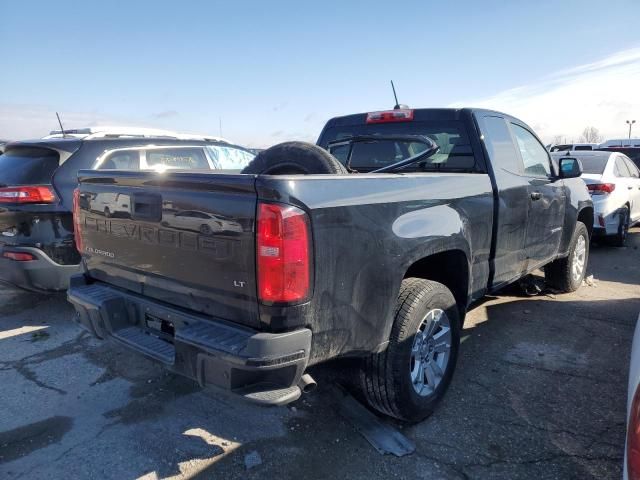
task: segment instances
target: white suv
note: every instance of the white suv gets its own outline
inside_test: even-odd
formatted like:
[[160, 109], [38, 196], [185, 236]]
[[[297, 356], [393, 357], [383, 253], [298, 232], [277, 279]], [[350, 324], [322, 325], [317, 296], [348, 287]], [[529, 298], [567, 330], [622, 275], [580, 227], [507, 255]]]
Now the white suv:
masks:
[[615, 245], [621, 246], [625, 244], [627, 233], [630, 226], [640, 221], [640, 172], [634, 163], [625, 155], [619, 152], [603, 151], [570, 151], [572, 152], [553, 153], [552, 157], [557, 161], [561, 158], [578, 158], [582, 163], [584, 172], [582, 176], [591, 194], [594, 206], [594, 222], [593, 237], [606, 237], [612, 240]]

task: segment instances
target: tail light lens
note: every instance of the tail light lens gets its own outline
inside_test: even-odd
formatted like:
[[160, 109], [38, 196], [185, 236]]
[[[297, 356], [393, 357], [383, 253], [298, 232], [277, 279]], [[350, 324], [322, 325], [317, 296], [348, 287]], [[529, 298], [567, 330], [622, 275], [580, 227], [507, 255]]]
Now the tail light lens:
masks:
[[6, 251], [2, 253], [2, 257], [12, 260], [22, 262], [33, 261], [37, 259], [33, 254], [21, 252], [16, 252]]
[[80, 213], [80, 190], [76, 188], [73, 193], [73, 212], [74, 234], [75, 244], [78, 252], [82, 253], [83, 249], [82, 240], [81, 233], [82, 235], [82, 229]]
[[587, 187], [590, 193], [594, 195], [598, 195], [609, 194], [615, 190], [615, 184], [611, 183], [597, 183], [593, 184], [587, 184]]
[[55, 203], [56, 197], [52, 189], [46, 186], [19, 186], [17, 187], [12, 187], [0, 188], [0, 203], [16, 203], [20, 204], [37, 203]]
[[414, 111], [411, 109], [393, 109], [395, 110], [372, 112], [368, 113], [367, 116], [366, 123], [369, 124], [388, 123], [412, 121], [414, 117]]
[[627, 428], [627, 441], [626, 450], [628, 476], [629, 480], [640, 480], [640, 389], [636, 389], [631, 406]]
[[309, 298], [310, 292], [311, 266], [311, 244], [309, 220], [305, 212], [295, 207], [275, 204], [260, 203], [258, 207], [257, 224], [257, 259], [258, 295], [261, 302], [266, 303], [300, 303]]

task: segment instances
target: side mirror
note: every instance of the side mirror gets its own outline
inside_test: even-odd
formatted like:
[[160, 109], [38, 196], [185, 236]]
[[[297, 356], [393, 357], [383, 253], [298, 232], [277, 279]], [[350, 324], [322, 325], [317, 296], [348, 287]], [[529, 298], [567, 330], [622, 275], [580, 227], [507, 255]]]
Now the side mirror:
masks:
[[559, 161], [559, 178], [565, 179], [572, 178], [577, 178], [581, 176], [583, 172], [582, 164], [579, 159], [575, 158], [561, 158]]

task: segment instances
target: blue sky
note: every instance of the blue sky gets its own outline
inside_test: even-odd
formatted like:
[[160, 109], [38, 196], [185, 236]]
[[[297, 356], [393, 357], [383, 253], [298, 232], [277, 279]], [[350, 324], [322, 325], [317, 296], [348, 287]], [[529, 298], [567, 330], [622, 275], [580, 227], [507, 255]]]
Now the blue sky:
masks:
[[461, 105], [494, 107], [520, 116], [544, 136], [561, 135], [577, 138], [584, 125], [596, 125], [605, 135], [620, 136], [625, 130], [617, 125], [627, 116], [640, 119], [640, 2], [636, 0], [529, 1], [303, 2], [195, 2], [136, 1], [122, 2], [20, 1], [0, 0], [0, 137], [18, 138], [43, 135], [56, 126], [54, 111], [60, 111], [67, 128], [109, 123], [158, 127], [218, 135], [220, 117], [225, 138], [258, 147], [289, 139], [315, 140], [324, 122], [332, 116], [391, 107], [393, 103], [388, 79], [394, 78], [401, 102], [417, 107]]

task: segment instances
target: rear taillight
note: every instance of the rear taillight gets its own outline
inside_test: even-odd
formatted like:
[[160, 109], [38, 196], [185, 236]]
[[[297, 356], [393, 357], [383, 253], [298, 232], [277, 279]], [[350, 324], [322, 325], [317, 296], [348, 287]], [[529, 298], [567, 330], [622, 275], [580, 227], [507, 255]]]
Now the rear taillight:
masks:
[[411, 109], [393, 109], [395, 110], [372, 112], [368, 113], [366, 121], [367, 124], [385, 123], [413, 121], [414, 116], [414, 111]]
[[82, 240], [81, 236], [82, 230], [81, 226], [80, 203], [80, 191], [77, 187], [73, 193], [73, 212], [74, 234], [75, 244], [78, 252], [82, 253]]
[[637, 388], [634, 395], [629, 415], [627, 427], [627, 434], [626, 451], [628, 476], [629, 480], [640, 480], [640, 389]]
[[615, 184], [611, 183], [595, 183], [591, 184], [587, 184], [587, 188], [591, 194], [597, 195], [601, 195], [610, 193], [615, 190]]
[[50, 187], [42, 186], [19, 186], [15, 187], [0, 188], [0, 203], [17, 203], [21, 204], [34, 203], [53, 203], [56, 199], [55, 195]]
[[2, 253], [2, 257], [12, 260], [20, 262], [24, 262], [33, 261], [37, 259], [33, 254], [21, 252], [16, 252], [6, 251]]
[[257, 224], [257, 263], [258, 295], [261, 302], [266, 303], [300, 303], [309, 298], [311, 286], [311, 244], [309, 219], [304, 211], [292, 206], [274, 204], [260, 203], [258, 207]]

